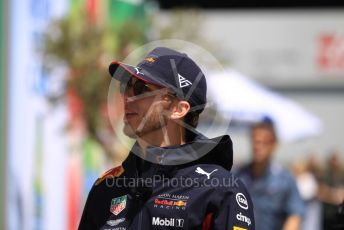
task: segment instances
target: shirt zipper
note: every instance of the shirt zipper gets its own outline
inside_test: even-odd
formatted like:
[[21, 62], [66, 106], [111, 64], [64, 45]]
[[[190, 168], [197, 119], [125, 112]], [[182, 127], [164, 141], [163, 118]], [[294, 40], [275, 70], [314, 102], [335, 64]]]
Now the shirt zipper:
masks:
[[[142, 229], [141, 225], [142, 227], [142, 208], [139, 214], [139, 217], [138, 226], [140, 230]], [[138, 180], [139, 179], [138, 170], [136, 170], [136, 180]], [[140, 198], [142, 197], [139, 197], [140, 206], [141, 206], [141, 202], [142, 202]], [[135, 196], [137, 199], [136, 194], [137, 196], [137, 190]]]

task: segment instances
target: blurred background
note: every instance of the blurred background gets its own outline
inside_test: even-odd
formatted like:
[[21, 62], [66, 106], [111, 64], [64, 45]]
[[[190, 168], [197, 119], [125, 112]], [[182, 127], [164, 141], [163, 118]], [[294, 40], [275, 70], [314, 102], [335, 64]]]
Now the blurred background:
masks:
[[[324, 206], [337, 204], [339, 200], [332, 197], [343, 197], [344, 105], [344, 3], [333, 0], [301, 1], [291, 0], [210, 1], [126, 0], [12, 0], [0, 2], [0, 48], [1, 52], [0, 77], [0, 148], [0, 229], [76, 229], [88, 192], [96, 178], [104, 171], [119, 164], [125, 157], [131, 140], [125, 140], [120, 130], [122, 119], [120, 105], [108, 99], [117, 95], [108, 93], [111, 82], [106, 69], [112, 60], [123, 60], [135, 50], [153, 41], [157, 44], [187, 44], [188, 48], [196, 46], [210, 57], [192, 53], [207, 71], [209, 105], [202, 117], [199, 129], [211, 137], [228, 132], [234, 141], [234, 164], [239, 165], [249, 160], [251, 149], [248, 127], [252, 122], [269, 117], [276, 125], [279, 138], [279, 147], [274, 158], [298, 174], [310, 173], [318, 185], [305, 191], [304, 199], [315, 199]], [[222, 68], [212, 68], [208, 59], [216, 59]], [[318, 219], [324, 219], [326, 212], [321, 212]]]

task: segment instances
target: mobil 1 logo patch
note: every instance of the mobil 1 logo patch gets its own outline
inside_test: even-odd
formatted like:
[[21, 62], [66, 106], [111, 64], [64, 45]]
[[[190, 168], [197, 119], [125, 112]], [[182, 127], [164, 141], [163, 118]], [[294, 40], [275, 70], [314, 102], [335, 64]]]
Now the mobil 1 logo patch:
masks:
[[181, 229], [184, 225], [184, 219], [172, 218], [167, 218], [153, 217], [152, 220], [152, 225], [155, 226], [175, 227], [180, 227]]
[[241, 193], [237, 193], [236, 196], [236, 200], [238, 205], [243, 209], [247, 210], [248, 208], [248, 202], [245, 196], [243, 196], [245, 195]]

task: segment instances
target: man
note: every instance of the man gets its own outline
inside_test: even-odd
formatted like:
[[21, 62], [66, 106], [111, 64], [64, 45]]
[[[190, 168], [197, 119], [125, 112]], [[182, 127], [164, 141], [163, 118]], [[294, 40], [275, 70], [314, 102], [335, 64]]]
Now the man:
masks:
[[204, 109], [206, 102], [206, 80], [199, 66], [185, 54], [163, 47], [158, 47], [149, 53], [136, 67], [114, 61], [109, 68], [110, 75], [121, 83], [120, 88], [124, 102], [124, 134], [137, 140], [127, 158], [122, 165], [109, 171], [97, 180], [90, 192], [84, 209], [80, 224], [79, 229], [203, 229], [243, 230], [254, 229], [253, 207], [249, 196], [242, 183], [229, 173], [232, 165], [232, 142], [228, 135], [210, 139], [195, 131], [199, 115]]
[[277, 145], [277, 139], [274, 127], [270, 120], [265, 121], [253, 125], [251, 130], [252, 150], [252, 161], [249, 165], [245, 166], [238, 171], [238, 175], [247, 187], [252, 199], [254, 206], [254, 210], [257, 230], [294, 230], [299, 229], [304, 209], [304, 205], [296, 186], [293, 176], [288, 171], [277, 164], [272, 162], [272, 157]]

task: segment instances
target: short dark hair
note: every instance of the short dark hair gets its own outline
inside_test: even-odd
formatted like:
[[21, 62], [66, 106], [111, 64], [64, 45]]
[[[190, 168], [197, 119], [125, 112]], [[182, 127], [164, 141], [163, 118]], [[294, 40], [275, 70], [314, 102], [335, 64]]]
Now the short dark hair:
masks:
[[[191, 112], [187, 113], [184, 119], [184, 123], [190, 126], [195, 129], [198, 126], [199, 116], [200, 113], [196, 111]], [[185, 136], [186, 142], [192, 141], [194, 139], [195, 135], [195, 133], [191, 130], [189, 128], [185, 128]]]
[[261, 121], [263, 122], [258, 122], [251, 125], [251, 133], [252, 133], [254, 129], [265, 129], [269, 131], [270, 131], [273, 136], [275, 142], [279, 141], [278, 140], [275, 128], [273, 122]]
[[187, 113], [184, 119], [184, 122], [194, 128], [196, 128], [198, 125], [199, 117], [199, 113], [195, 112], [191, 112]]

